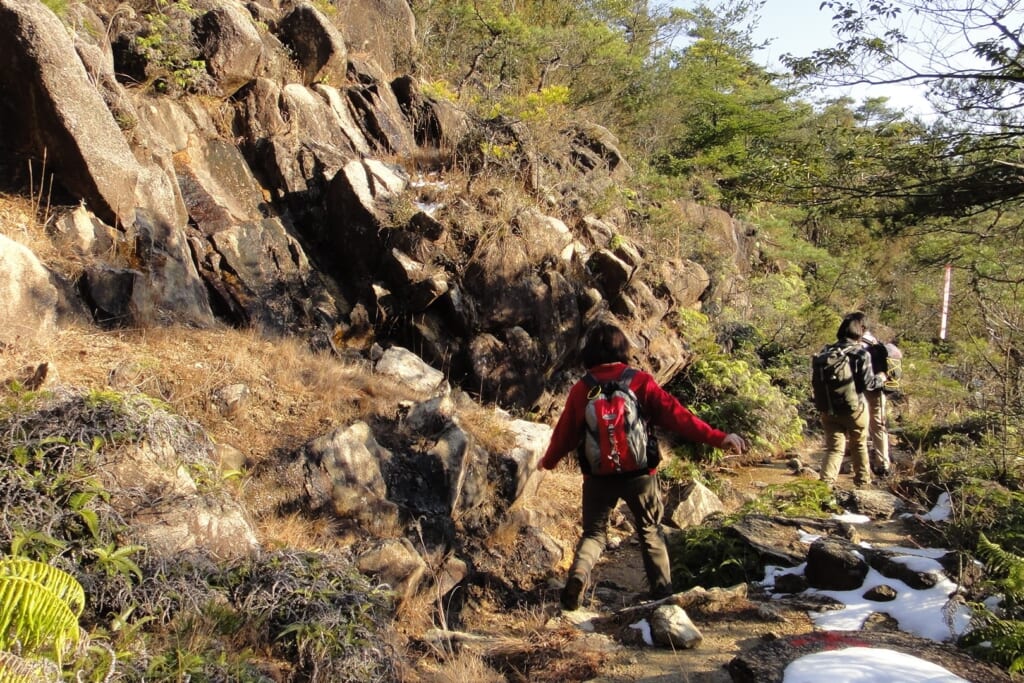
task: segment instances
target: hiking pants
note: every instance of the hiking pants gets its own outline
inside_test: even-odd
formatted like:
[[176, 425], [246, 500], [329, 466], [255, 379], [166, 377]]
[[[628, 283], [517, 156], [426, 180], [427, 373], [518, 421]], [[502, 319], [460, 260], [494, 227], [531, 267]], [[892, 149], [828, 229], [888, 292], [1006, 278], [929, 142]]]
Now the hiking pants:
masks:
[[869, 415], [866, 403], [862, 402], [858, 410], [852, 415], [835, 415], [828, 413], [821, 413], [821, 421], [825, 434], [825, 452], [819, 478], [831, 486], [836, 480], [848, 441], [853, 468], [855, 485], [871, 483], [871, 475], [867, 445]]
[[619, 500], [624, 500], [632, 515], [637, 529], [645, 572], [652, 592], [668, 590], [671, 585], [671, 572], [666, 543], [660, 527], [663, 507], [656, 476], [646, 474], [632, 477], [588, 477], [584, 479], [582, 497], [582, 536], [577, 546], [569, 577], [579, 578], [584, 586], [588, 585], [591, 572], [606, 547], [608, 521]]
[[886, 397], [883, 390], [865, 392], [865, 396], [867, 400], [869, 413], [869, 444], [871, 452], [871, 458], [877, 466], [886, 470], [890, 465], [886, 412]]

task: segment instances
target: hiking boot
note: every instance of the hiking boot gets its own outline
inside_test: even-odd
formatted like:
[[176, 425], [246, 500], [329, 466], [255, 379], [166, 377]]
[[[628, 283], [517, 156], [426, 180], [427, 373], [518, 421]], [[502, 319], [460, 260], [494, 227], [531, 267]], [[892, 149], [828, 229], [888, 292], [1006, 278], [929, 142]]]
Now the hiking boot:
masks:
[[649, 599], [654, 600], [658, 600], [670, 597], [675, 594], [671, 586], [659, 586], [652, 589], [649, 593]]
[[866, 481], [854, 482], [854, 485], [857, 490], [872, 490], [876, 488], [873, 482], [869, 480]]
[[567, 581], [561, 593], [560, 602], [563, 609], [567, 611], [577, 610], [580, 605], [580, 597], [583, 587], [583, 581], [576, 577], [570, 577]]

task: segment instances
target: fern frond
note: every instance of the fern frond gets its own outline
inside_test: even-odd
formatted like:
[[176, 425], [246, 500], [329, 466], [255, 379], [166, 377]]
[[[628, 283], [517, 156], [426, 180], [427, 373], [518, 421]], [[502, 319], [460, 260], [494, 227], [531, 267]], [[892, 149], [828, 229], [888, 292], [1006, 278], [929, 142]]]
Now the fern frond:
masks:
[[0, 683], [47, 683], [60, 680], [60, 671], [53, 662], [46, 660], [34, 660], [26, 659], [12, 653], [0, 651]]
[[1000, 586], [1009, 594], [1014, 597], [1018, 597], [1024, 594], [1024, 558], [1004, 549], [987, 538], [983, 532], [979, 536], [977, 552], [989, 573], [998, 577]]
[[16, 646], [27, 652], [41, 652], [52, 648], [54, 658], [59, 665], [68, 647], [78, 644], [80, 634], [77, 617], [84, 605], [84, 590], [72, 576], [54, 567], [22, 558], [8, 558], [0, 562], [0, 649], [8, 650]]
[[0, 561], [0, 577], [7, 576], [18, 576], [41, 584], [54, 593], [56, 597], [63, 601], [76, 616], [80, 616], [85, 604], [85, 595], [83, 587], [73, 576], [53, 566], [43, 563], [24, 558], [5, 558]]

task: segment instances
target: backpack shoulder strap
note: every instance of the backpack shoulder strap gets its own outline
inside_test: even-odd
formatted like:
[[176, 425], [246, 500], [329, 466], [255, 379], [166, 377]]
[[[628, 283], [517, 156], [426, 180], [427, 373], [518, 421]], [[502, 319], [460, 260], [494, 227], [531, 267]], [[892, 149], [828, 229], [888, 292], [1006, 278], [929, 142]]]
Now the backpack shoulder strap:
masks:
[[587, 388], [586, 396], [588, 401], [595, 399], [603, 392], [603, 387], [593, 374], [588, 371], [581, 378]]
[[618, 380], [617, 380], [620, 385], [629, 390], [633, 377], [637, 374], [637, 370], [632, 367], [626, 367], [620, 375]]

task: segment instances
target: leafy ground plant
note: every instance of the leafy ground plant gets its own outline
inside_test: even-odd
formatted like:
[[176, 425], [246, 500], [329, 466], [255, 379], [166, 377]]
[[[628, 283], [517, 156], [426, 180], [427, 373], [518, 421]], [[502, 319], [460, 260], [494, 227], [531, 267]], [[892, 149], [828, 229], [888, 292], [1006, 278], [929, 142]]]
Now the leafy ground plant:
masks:
[[1024, 599], [1024, 557], [1007, 551], [981, 533], [976, 553], [984, 563], [991, 585], [1002, 597], [999, 608], [996, 612], [985, 604], [973, 604], [971, 629], [962, 638], [960, 644], [979, 657], [995, 662], [1015, 673], [1024, 671]]
[[742, 508], [741, 514], [770, 514], [787, 516], [814, 517], [822, 517], [840, 511], [833, 494], [826, 484], [816, 479], [801, 479], [781, 484], [767, 486], [762, 494]]
[[718, 526], [704, 524], [683, 530], [667, 539], [673, 575], [673, 588], [679, 592], [696, 586], [709, 587], [726, 587], [759, 579], [763, 574], [763, 566], [759, 556], [746, 542], [731, 533], [724, 525]]

